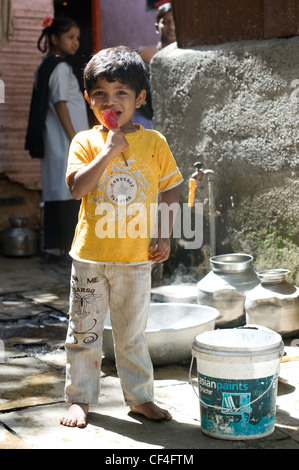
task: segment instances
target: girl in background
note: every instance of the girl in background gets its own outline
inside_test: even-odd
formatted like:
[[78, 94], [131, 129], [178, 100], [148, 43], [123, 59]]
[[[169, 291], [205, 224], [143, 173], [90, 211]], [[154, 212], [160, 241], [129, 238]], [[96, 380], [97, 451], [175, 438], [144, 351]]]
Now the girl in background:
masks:
[[44, 204], [44, 250], [42, 257], [46, 262], [57, 261], [67, 258], [71, 245], [75, 227], [78, 219], [79, 202], [73, 199], [65, 181], [65, 177], [70, 141], [78, 132], [89, 128], [86, 104], [79, 83], [71, 65], [66, 61], [67, 57], [77, 53], [79, 46], [80, 29], [72, 19], [60, 17], [54, 19], [47, 17], [43, 23], [43, 29], [38, 42], [38, 49], [43, 53], [47, 54], [42, 63], [36, 71], [35, 84], [33, 93], [25, 148], [29, 150], [32, 157], [41, 159], [42, 197]]

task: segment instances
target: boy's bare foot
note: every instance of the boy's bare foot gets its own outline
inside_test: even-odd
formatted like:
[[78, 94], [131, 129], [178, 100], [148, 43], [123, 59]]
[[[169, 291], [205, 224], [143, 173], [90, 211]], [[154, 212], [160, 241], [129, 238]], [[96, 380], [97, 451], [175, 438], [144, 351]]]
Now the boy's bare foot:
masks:
[[132, 412], [144, 415], [147, 418], [151, 420], [164, 420], [168, 421], [172, 419], [172, 417], [170, 413], [166, 410], [159, 407], [152, 402], [147, 402], [141, 405], [131, 406], [130, 408]]
[[65, 425], [63, 426], [73, 427], [77, 426], [78, 428], [82, 428], [86, 426], [87, 422], [87, 415], [89, 407], [89, 405], [88, 404], [80, 403], [73, 403], [65, 415], [60, 421], [60, 424]]

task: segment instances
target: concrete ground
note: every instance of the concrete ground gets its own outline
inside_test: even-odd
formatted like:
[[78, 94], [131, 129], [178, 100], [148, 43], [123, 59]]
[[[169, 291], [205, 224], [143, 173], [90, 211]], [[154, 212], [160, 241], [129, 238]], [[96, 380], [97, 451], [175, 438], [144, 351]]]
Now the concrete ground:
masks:
[[[182, 455], [167, 463], [195, 463], [198, 449], [299, 449], [299, 361], [292, 360], [281, 365], [277, 401], [276, 430], [269, 436], [257, 439], [229, 441], [210, 438], [202, 433], [200, 425], [199, 401], [189, 381], [189, 361], [161, 367], [155, 367], [155, 396], [158, 404], [169, 409], [174, 419], [169, 422], [152, 422], [130, 412], [124, 402], [114, 362], [103, 358], [100, 404], [90, 408], [87, 427], [83, 429], [62, 427], [58, 422], [67, 406], [64, 401], [63, 395], [65, 372], [65, 354], [63, 345], [66, 332], [69, 288], [69, 266], [50, 265], [40, 264], [39, 258], [17, 259], [0, 257], [0, 449], [106, 449], [104, 459], [122, 458], [121, 448], [127, 456], [138, 455], [138, 450], [146, 451], [151, 459], [150, 463], [157, 464], [159, 455]], [[297, 349], [287, 347], [288, 354], [293, 357]], [[128, 463], [120, 460], [105, 463]], [[284, 343], [291, 345], [291, 338]]]

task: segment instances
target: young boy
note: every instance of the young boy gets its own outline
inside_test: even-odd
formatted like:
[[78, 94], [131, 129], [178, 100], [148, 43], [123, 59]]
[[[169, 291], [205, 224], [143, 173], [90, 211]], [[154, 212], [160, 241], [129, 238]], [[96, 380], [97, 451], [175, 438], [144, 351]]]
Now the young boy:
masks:
[[[71, 252], [73, 260], [71, 279], [70, 318], [66, 344], [67, 359], [66, 378], [66, 400], [73, 404], [61, 421], [62, 425], [84, 427], [87, 421], [88, 403], [98, 403], [100, 369], [102, 354], [102, 337], [107, 311], [109, 306], [114, 339], [116, 363], [125, 401], [132, 411], [143, 415], [152, 420], [171, 419], [170, 413], [154, 404], [153, 387], [153, 369], [145, 339], [145, 332], [150, 301], [151, 277], [151, 262], [164, 262], [169, 257], [173, 217], [170, 211], [167, 230], [159, 228], [153, 237], [152, 217], [159, 193], [162, 202], [169, 206], [173, 203], [178, 203], [178, 185], [182, 182], [182, 178], [164, 137], [156, 131], [146, 130], [132, 121], [135, 109], [141, 106], [146, 94], [146, 78], [144, 64], [139, 54], [125, 47], [104, 49], [96, 54], [87, 65], [84, 72], [85, 96], [100, 124], [89, 131], [80, 132], [73, 140], [70, 148], [67, 175], [67, 182], [73, 196], [82, 200], [79, 217]], [[107, 109], [113, 109], [117, 114], [119, 127], [108, 131], [102, 113]]]

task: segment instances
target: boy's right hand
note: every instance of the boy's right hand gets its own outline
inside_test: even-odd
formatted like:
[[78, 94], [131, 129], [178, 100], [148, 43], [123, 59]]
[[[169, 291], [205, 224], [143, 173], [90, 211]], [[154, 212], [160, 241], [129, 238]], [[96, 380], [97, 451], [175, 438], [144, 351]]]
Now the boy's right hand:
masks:
[[124, 135], [121, 130], [118, 128], [109, 131], [107, 137], [106, 143], [98, 155], [89, 163], [77, 171], [70, 175], [68, 183], [72, 196], [78, 200], [85, 196], [94, 189], [97, 185], [101, 176], [112, 159], [124, 151], [129, 145]]
[[120, 128], [115, 128], [117, 129], [113, 129], [109, 130], [107, 137], [106, 144], [107, 150], [112, 153], [114, 157], [118, 155], [124, 151], [129, 145], [125, 137]]

